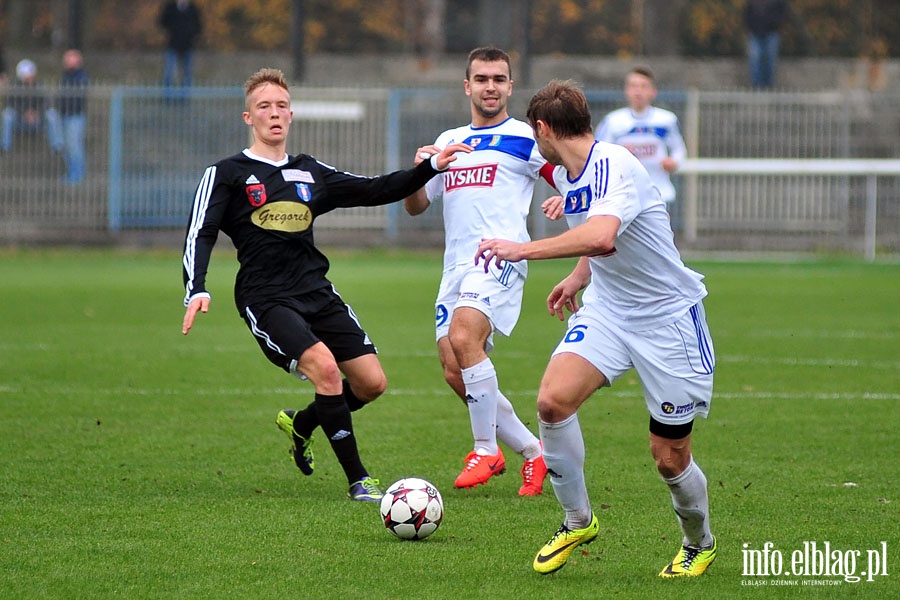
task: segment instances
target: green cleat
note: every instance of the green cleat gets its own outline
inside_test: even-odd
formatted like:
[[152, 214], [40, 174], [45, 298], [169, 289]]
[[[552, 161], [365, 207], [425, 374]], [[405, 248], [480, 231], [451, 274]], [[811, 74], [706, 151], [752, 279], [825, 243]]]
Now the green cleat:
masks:
[[293, 421], [296, 410], [288, 409], [284, 409], [279, 412], [276, 418], [276, 423], [279, 429], [283, 431], [291, 440], [292, 444], [290, 451], [296, 465], [304, 475], [311, 475], [314, 470], [314, 457], [311, 449], [312, 439], [307, 439], [296, 434], [293, 427]]
[[659, 574], [660, 577], [668, 578], [681, 577], [689, 577], [698, 576], [704, 573], [717, 556], [717, 542], [714, 537], [712, 547], [703, 548], [688, 546], [682, 546], [675, 558]]
[[538, 553], [534, 559], [533, 566], [538, 573], [547, 574], [557, 571], [565, 565], [571, 552], [578, 546], [592, 542], [597, 536], [599, 532], [599, 523], [596, 515], [592, 515], [591, 522], [586, 528], [571, 530], [564, 523], [547, 543]]
[[351, 500], [366, 502], [380, 502], [384, 495], [379, 486], [381, 481], [368, 476], [350, 485], [348, 496]]

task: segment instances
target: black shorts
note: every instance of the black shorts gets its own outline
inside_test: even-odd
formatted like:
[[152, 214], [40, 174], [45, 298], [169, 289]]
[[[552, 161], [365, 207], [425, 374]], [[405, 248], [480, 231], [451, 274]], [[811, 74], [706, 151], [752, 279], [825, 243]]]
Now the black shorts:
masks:
[[267, 358], [274, 364], [289, 372], [291, 362], [299, 359], [303, 352], [318, 342], [323, 342], [330, 350], [338, 363], [368, 354], [376, 354], [377, 350], [362, 327], [352, 310], [332, 288], [323, 288], [301, 297], [254, 304], [243, 309], [244, 319]]

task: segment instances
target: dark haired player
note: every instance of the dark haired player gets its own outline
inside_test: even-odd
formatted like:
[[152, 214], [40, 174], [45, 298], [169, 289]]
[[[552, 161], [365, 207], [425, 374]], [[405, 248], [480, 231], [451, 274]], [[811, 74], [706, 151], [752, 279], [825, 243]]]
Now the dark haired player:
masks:
[[[584, 475], [585, 446], [576, 411], [596, 390], [612, 385], [631, 368], [635, 368], [642, 384], [649, 416], [650, 451], [668, 490], [683, 533], [682, 545], [674, 559], [658, 574], [663, 577], [700, 576], [716, 558], [716, 541], [710, 530], [707, 480], [691, 453], [691, 434], [695, 416], [707, 416], [712, 396], [715, 357], [701, 300], [707, 295], [702, 276], [685, 266], [674, 243], [667, 211], [644, 166], [624, 147], [594, 140], [587, 101], [582, 91], [570, 82], [553, 81], [532, 98], [526, 113], [542, 155], [555, 166], [554, 181], [563, 198], [569, 230], [555, 237], [524, 243], [499, 239], [484, 240], [474, 259], [486, 268], [494, 261], [579, 257], [575, 270], [552, 290], [546, 302], [550, 314], [563, 318], [564, 308], [574, 313], [569, 319], [567, 331], [551, 357], [538, 392], [539, 427], [551, 483], [565, 514], [564, 523], [536, 555], [532, 567], [542, 575], [562, 568], [575, 547], [593, 541], [599, 533], [599, 520], [590, 505]], [[583, 306], [579, 307], [578, 293], [582, 291]]]
[[[483, 237], [505, 237], [521, 241], [528, 240], [527, 217], [531, 206], [535, 181], [544, 174], [549, 182], [552, 169], [538, 152], [530, 126], [509, 116], [507, 106], [513, 87], [508, 54], [497, 47], [481, 47], [470, 51], [464, 83], [466, 95], [470, 98], [471, 123], [440, 133], [431, 150], [435, 152], [454, 142], [465, 142], [475, 149], [404, 202], [409, 215], [423, 213], [433, 201], [442, 200], [445, 234], [443, 274], [435, 304], [437, 347], [447, 383], [467, 403], [474, 443], [454, 484], [458, 488], [472, 488], [505, 471], [506, 460], [498, 444], [498, 439], [523, 457], [521, 496], [541, 495], [546, 473], [539, 440], [519, 419], [510, 401], [501, 392], [495, 367], [488, 353], [492, 350], [494, 332], [510, 336], [520, 314], [527, 263], [511, 263], [486, 271], [474, 265], [471, 257]], [[556, 204], [556, 213], [547, 215], [559, 219], [562, 208]]]

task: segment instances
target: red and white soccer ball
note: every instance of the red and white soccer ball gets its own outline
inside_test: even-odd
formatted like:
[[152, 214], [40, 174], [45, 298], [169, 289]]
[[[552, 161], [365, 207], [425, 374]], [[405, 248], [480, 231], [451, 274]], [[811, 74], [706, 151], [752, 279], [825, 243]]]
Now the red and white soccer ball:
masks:
[[407, 540], [421, 540], [432, 534], [439, 526], [442, 520], [444, 510], [441, 495], [434, 485], [420, 478], [408, 477], [395, 482], [387, 488], [381, 501], [380, 510], [383, 523], [388, 530], [399, 538]]

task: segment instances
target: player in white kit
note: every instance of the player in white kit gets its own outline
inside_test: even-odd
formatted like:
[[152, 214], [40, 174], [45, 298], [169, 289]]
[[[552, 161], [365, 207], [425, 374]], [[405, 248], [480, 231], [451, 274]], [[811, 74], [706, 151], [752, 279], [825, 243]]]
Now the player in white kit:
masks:
[[639, 66], [633, 68], [626, 77], [624, 90], [629, 106], [613, 111], [606, 116], [596, 130], [596, 140], [623, 145], [638, 158], [647, 171], [667, 206], [675, 200], [676, 192], [670, 177], [671, 173], [675, 172], [686, 156], [686, 148], [680, 129], [677, 116], [673, 112], [651, 105], [658, 94], [653, 73], [646, 67]]
[[[443, 202], [445, 245], [442, 279], [436, 301], [436, 340], [446, 382], [467, 403], [475, 446], [465, 459], [465, 466], [455, 482], [456, 488], [471, 488], [505, 471], [506, 463], [497, 438], [523, 457], [521, 496], [540, 495], [546, 473], [540, 442], [516, 415], [512, 405], [500, 390], [496, 371], [489, 355], [494, 331], [510, 336], [519, 316], [527, 267], [525, 262], [487, 270], [475, 266], [472, 257], [483, 237], [503, 237], [523, 242], [529, 239], [526, 220], [532, 201], [534, 184], [543, 171], [549, 182], [551, 168], [537, 150], [530, 125], [510, 117], [506, 106], [513, 89], [508, 54], [499, 48], [483, 47], [470, 52], [464, 84], [466, 95], [471, 98], [472, 123], [440, 133], [430, 150], [436, 152], [454, 142], [465, 142], [475, 149], [446, 171], [405, 201], [407, 213], [417, 215], [440, 198]], [[560, 204], [545, 211], [551, 219], [561, 216]]]
[[[595, 540], [600, 525], [588, 498], [584, 474], [585, 447], [577, 416], [579, 406], [598, 389], [614, 384], [630, 367], [638, 371], [650, 417], [650, 451], [670, 494], [684, 537], [676, 557], [659, 574], [663, 577], [695, 576], [703, 573], [716, 556], [716, 541], [710, 530], [706, 478], [691, 454], [691, 432], [695, 416], [707, 416], [711, 400], [715, 357], [701, 301], [707, 294], [701, 275], [686, 267], [676, 249], [665, 206], [647, 173], [637, 159], [623, 147], [594, 140], [587, 101], [581, 90], [571, 82], [552, 82], [533, 97], [526, 112], [542, 155], [555, 167], [554, 180], [564, 200], [570, 230], [555, 237], [525, 243], [495, 238], [481, 242], [475, 261], [494, 266], [529, 259], [580, 257], [574, 271], [553, 289], [547, 299], [548, 311], [562, 319], [564, 308], [572, 312], [567, 332], [551, 357], [538, 392], [539, 429], [553, 489], [566, 515], [562, 525], [534, 559], [533, 568], [544, 575], [562, 568], [575, 547]], [[584, 288], [580, 306], [577, 295]]]

